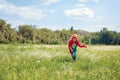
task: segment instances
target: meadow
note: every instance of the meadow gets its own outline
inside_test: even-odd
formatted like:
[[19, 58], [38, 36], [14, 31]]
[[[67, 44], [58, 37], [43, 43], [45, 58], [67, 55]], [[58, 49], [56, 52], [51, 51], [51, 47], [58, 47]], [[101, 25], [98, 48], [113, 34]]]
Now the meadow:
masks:
[[77, 48], [77, 61], [74, 62], [71, 57], [70, 53], [68, 52], [67, 45], [53, 45], [33, 44], [0, 44], [0, 80], [120, 80], [120, 46], [116, 46], [108, 45], [110, 46], [102, 45], [88, 45], [88, 48], [86, 49]]

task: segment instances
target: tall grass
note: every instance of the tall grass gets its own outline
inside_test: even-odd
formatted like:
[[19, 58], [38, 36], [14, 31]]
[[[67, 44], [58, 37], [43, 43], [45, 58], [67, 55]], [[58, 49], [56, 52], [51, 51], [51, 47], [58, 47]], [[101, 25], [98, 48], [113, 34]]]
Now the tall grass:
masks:
[[99, 46], [91, 46], [90, 44], [89, 48], [85, 49], [79, 49], [78, 47], [77, 56], [77, 61], [75, 62], [72, 60], [70, 54], [68, 53], [67, 46], [65, 45], [43, 45], [23, 44], [1, 44], [0, 47], [0, 80], [120, 80], [120, 46], [103, 46], [105, 45]]

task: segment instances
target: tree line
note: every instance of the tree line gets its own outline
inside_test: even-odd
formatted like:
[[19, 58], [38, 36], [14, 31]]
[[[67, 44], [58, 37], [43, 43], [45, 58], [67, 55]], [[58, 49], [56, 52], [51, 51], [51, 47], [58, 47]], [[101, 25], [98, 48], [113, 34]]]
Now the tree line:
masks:
[[97, 32], [89, 32], [81, 30], [74, 30], [73, 26], [69, 29], [71, 30], [62, 29], [64, 30], [57, 30], [53, 31], [49, 29], [45, 28], [37, 28], [36, 26], [32, 25], [20, 25], [19, 24], [18, 29], [12, 28], [10, 24], [6, 23], [6, 21], [2, 19], [0, 19], [0, 43], [23, 43], [40, 44], [66, 44], [67, 42], [70, 38], [72, 34], [78, 34], [78, 37], [81, 42], [87, 44], [98, 44], [115, 45], [120, 45], [120, 33], [113, 31], [108, 31], [107, 28], [103, 28], [101, 31]]

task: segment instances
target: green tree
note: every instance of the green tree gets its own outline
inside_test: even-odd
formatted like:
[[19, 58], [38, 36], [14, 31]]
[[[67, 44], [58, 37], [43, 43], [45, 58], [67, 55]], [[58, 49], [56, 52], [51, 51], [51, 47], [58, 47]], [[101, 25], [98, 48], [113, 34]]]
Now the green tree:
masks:
[[16, 31], [15, 30], [11, 28], [11, 25], [6, 23], [7, 22], [1, 19], [0, 20], [0, 43], [4, 43], [15, 42], [16, 40]]
[[21, 37], [21, 42], [26, 43], [34, 43], [35, 41], [35, 39], [36, 35], [37, 35], [34, 27], [30, 25], [22, 25], [20, 26], [19, 27], [18, 33]]
[[73, 26], [71, 26], [70, 31], [73, 31]]

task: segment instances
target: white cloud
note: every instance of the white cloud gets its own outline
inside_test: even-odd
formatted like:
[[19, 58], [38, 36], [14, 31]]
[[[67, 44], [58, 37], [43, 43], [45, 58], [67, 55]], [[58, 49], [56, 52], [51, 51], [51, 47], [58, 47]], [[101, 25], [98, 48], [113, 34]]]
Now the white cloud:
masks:
[[58, 2], [60, 0], [44, 0], [42, 4], [44, 5], [48, 5]]
[[85, 7], [87, 5], [85, 4], [76, 4], [76, 7]]
[[98, 0], [92, 0], [97, 3], [100, 1]]
[[67, 10], [66, 9], [64, 13], [69, 17], [75, 18], [86, 17], [86, 16], [90, 18], [93, 18], [95, 14], [94, 15], [94, 11], [86, 7], [82, 7], [84, 8], [78, 8]]
[[49, 10], [51, 13], [55, 13], [55, 10], [51, 10], [53, 9]]
[[100, 19], [101, 17], [102, 16], [97, 16], [97, 19]]
[[94, 2], [98, 3], [100, 1], [98, 0], [78, 0], [78, 2], [85, 3], [92, 1], [90, 2]]
[[80, 2], [88, 2], [90, 0], [77, 0]]
[[[40, 19], [44, 17], [45, 16], [40, 10], [34, 9], [27, 7], [22, 7], [15, 10], [18, 11], [18, 13], [17, 14], [24, 18], [29, 19]], [[19, 12], [19, 11], [20, 11], [21, 12]]]
[[19, 7], [14, 5], [2, 0], [1, 2], [0, 0], [0, 10], [1, 10], [7, 14], [16, 15], [18, 15], [23, 18], [28, 19], [41, 19], [41, 18], [45, 17], [45, 13], [44, 15], [41, 10], [36, 9], [29, 7]]

